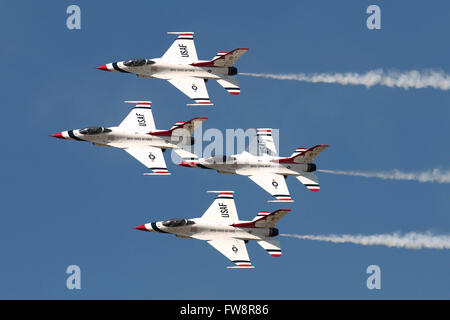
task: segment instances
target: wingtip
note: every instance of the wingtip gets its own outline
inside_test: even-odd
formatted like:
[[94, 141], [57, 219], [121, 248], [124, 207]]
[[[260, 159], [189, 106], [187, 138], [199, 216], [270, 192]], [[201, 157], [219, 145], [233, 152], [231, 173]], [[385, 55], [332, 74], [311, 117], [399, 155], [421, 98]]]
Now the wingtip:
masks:
[[254, 266], [250, 264], [251, 265], [237, 266], [227, 266], [227, 269], [252, 269], [256, 268]]
[[187, 106], [214, 106], [214, 104], [212, 103], [197, 103], [193, 104], [187, 104]]

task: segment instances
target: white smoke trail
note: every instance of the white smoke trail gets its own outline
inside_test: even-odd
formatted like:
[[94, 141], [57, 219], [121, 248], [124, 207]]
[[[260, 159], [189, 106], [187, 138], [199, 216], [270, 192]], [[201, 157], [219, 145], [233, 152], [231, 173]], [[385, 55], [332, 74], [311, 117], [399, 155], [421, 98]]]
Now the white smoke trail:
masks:
[[443, 184], [446, 183], [450, 183], [450, 171], [442, 171], [436, 168], [434, 169], [421, 172], [403, 172], [397, 169], [393, 169], [392, 171], [382, 171], [378, 172], [362, 171], [349, 171], [327, 170], [316, 170], [318, 171], [331, 174], [352, 176], [356, 176], [368, 178], [377, 178], [385, 180], [402, 180], [417, 181], [422, 183], [426, 182]]
[[242, 75], [275, 79], [280, 80], [291, 80], [315, 83], [337, 83], [343, 85], [363, 85], [369, 88], [375, 85], [381, 85], [389, 87], [396, 87], [405, 89], [414, 88], [424, 88], [429, 87], [442, 90], [450, 90], [450, 75], [440, 71], [419, 71], [415, 70], [407, 71], [396, 71], [390, 70], [385, 72], [381, 69], [376, 69], [363, 74], [353, 73], [318, 73], [308, 74], [304, 73], [292, 74], [278, 74], [256, 73], [239, 73]]
[[280, 234], [280, 236], [291, 237], [300, 239], [322, 241], [336, 243], [352, 243], [366, 246], [381, 245], [389, 247], [393, 247], [418, 250], [419, 249], [450, 249], [450, 235], [434, 235], [430, 233], [420, 233], [412, 232], [402, 235], [398, 232], [391, 234], [359, 235], [346, 235], [348, 234], [340, 235], [308, 235], [286, 234]]

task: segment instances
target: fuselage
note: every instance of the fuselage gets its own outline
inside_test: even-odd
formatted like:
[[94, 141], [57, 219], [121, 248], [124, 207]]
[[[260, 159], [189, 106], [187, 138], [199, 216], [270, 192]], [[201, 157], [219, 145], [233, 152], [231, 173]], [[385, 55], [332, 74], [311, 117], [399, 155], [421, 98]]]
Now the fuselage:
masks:
[[269, 173], [274, 173], [287, 176], [290, 175], [296, 176], [304, 172], [310, 172], [315, 171], [316, 167], [314, 164], [284, 163], [277, 162], [280, 157], [262, 156], [255, 156], [247, 152], [244, 152], [240, 154], [229, 156], [216, 156], [208, 158], [201, 158], [197, 160], [191, 160], [180, 163], [182, 166], [207, 169], [212, 169], [222, 173], [247, 175], [251, 175], [265, 171]]
[[[237, 69], [234, 67], [195, 66], [188, 64], [173, 64], [162, 62], [160, 58], [153, 59], [138, 59], [109, 63], [98, 68], [102, 70], [115, 72], [130, 73], [135, 74], [140, 77], [148, 78], [169, 79], [186, 76], [207, 79], [219, 79], [227, 76], [231, 76], [237, 74]], [[200, 65], [203, 61], [199, 61]]]
[[[230, 238], [239, 239], [247, 241], [252, 240], [260, 240], [269, 237], [273, 237], [278, 235], [278, 229], [273, 228], [239, 227], [235, 225], [250, 225], [251, 221], [240, 221], [232, 225], [228, 225], [209, 223], [200, 218], [193, 219], [174, 219], [163, 221], [148, 223], [137, 228], [146, 231], [172, 234], [182, 238], [190, 238], [202, 240], [210, 240], [220, 238]], [[176, 225], [170, 226], [171, 223]]]
[[118, 127], [111, 127], [107, 128], [99, 127], [91, 127], [82, 129], [63, 131], [52, 136], [55, 137], [70, 140], [91, 142], [95, 145], [106, 146], [118, 148], [128, 148], [134, 146], [152, 146], [164, 149], [170, 149], [177, 148], [176, 144], [182, 141], [182, 137], [162, 136], [153, 135], [150, 133], [142, 133], [126, 131], [122, 130]]

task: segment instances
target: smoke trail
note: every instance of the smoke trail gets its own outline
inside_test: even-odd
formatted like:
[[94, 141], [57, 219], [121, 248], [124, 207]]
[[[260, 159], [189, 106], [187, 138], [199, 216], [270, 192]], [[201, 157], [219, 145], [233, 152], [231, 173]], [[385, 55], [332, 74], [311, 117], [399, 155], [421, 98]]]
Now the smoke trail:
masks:
[[368, 178], [377, 178], [385, 180], [405, 180], [422, 182], [438, 183], [442, 184], [446, 183], [450, 183], [450, 171], [442, 171], [436, 168], [434, 169], [421, 172], [403, 172], [397, 169], [393, 169], [392, 171], [368, 172], [362, 171], [349, 171], [327, 170], [316, 170], [318, 171], [331, 174], [352, 176], [356, 176]]
[[450, 235], [434, 235], [430, 233], [420, 233], [412, 232], [402, 235], [398, 232], [391, 234], [359, 235], [308, 235], [286, 234], [280, 234], [281, 236], [298, 238], [298, 239], [322, 241], [337, 243], [349, 243], [358, 244], [366, 246], [381, 245], [389, 247], [393, 247], [418, 250], [419, 249], [450, 249]]
[[405, 89], [414, 88], [423, 88], [430, 87], [435, 89], [450, 90], [450, 75], [440, 71], [419, 71], [415, 70], [407, 71], [396, 71], [390, 70], [385, 72], [381, 69], [376, 69], [363, 74], [353, 73], [319, 73], [307, 74], [303, 73], [295, 74], [277, 74], [255, 73], [239, 73], [243, 75], [281, 80], [291, 80], [315, 83], [337, 83], [343, 85], [363, 85], [369, 88], [375, 85], [381, 85], [389, 87], [396, 87]]

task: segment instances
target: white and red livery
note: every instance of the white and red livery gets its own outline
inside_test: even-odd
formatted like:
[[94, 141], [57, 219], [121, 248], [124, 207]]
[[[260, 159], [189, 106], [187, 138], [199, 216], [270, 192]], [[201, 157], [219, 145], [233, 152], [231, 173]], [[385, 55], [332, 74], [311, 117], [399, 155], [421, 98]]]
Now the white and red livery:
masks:
[[254, 268], [247, 253], [246, 243], [251, 240], [255, 241], [273, 257], [280, 257], [282, 253], [279, 240], [275, 238], [280, 232], [275, 226], [278, 221], [291, 210], [289, 209], [280, 209], [273, 212], [261, 211], [250, 221], [243, 221], [239, 220], [234, 200], [233, 191], [208, 191], [211, 193], [219, 193], [214, 201], [204, 214], [199, 218], [190, 219], [178, 218], [163, 221], [146, 223], [135, 228], [144, 231], [173, 234], [180, 238], [196, 239], [205, 241], [221, 253], [236, 265], [228, 268]]
[[253, 181], [277, 199], [269, 202], [293, 202], [285, 181], [288, 176], [294, 176], [311, 191], [319, 191], [320, 187], [318, 177], [312, 172], [316, 171], [316, 166], [313, 162], [316, 156], [325, 149], [329, 145], [317, 145], [308, 149], [304, 148], [297, 148], [291, 156], [287, 157], [279, 157], [273, 140], [272, 129], [268, 128], [257, 129], [256, 139], [257, 147], [257, 156], [246, 151], [239, 154], [228, 156], [224, 156], [220, 155], [206, 158], [199, 158], [194, 154], [182, 149], [174, 150], [184, 161], [178, 165], [192, 168], [213, 169], [220, 173], [231, 174], [235, 174], [247, 176]]
[[238, 48], [228, 52], [220, 52], [211, 60], [199, 60], [197, 55], [193, 37], [194, 32], [169, 32], [169, 34], [176, 34], [177, 38], [161, 58], [145, 59], [133, 59], [124, 61], [109, 63], [96, 68], [100, 70], [135, 74], [139, 77], [146, 78], [156, 78], [166, 80], [193, 100], [194, 104], [188, 104], [188, 106], [212, 106], [206, 87], [206, 82], [211, 79], [215, 80], [231, 94], [236, 95], [240, 93], [240, 88], [236, 76], [239, 70], [233, 65], [249, 48]]
[[153, 172], [144, 175], [169, 175], [163, 154], [166, 149], [176, 149], [184, 146], [193, 144], [192, 132], [208, 118], [200, 117], [194, 118], [186, 122], [182, 121], [178, 122], [169, 130], [158, 130], [156, 129], [151, 107], [151, 101], [125, 101], [125, 103], [130, 103], [135, 105], [126, 118], [121, 122], [119, 126], [111, 127], [88, 127], [81, 129], [64, 131], [52, 135], [52, 137], [69, 140], [90, 142], [97, 146], [103, 146], [119, 148], [124, 150]]

